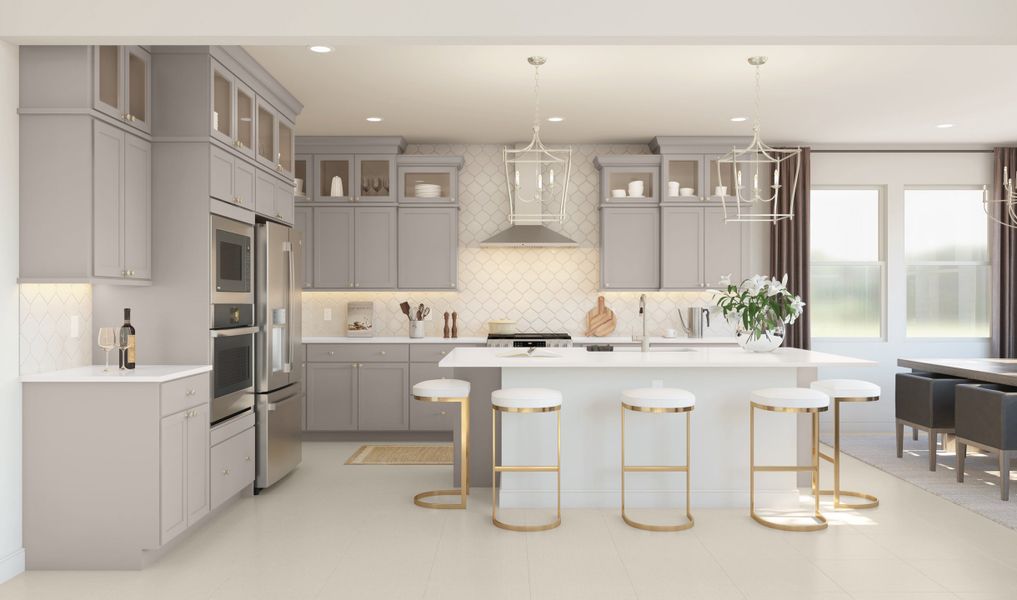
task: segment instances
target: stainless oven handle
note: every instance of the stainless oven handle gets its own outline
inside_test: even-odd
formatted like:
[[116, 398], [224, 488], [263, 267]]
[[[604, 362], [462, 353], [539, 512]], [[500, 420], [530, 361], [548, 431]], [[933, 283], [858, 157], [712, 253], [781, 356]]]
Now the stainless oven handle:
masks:
[[210, 334], [212, 338], [227, 337], [231, 337], [254, 334], [259, 332], [260, 328], [256, 326], [252, 326], [248, 327], [237, 328], [218, 330], [211, 330]]

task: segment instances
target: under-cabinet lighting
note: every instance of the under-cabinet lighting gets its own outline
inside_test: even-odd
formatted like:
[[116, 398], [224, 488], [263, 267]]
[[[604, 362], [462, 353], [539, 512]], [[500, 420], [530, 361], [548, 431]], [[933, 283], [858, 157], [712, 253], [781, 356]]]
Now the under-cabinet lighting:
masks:
[[944, 129], [953, 128], [955, 124], [951, 123], [941, 123], [936, 125], [937, 128]]
[[733, 117], [729, 119], [732, 122], [743, 122], [747, 120], [747, 117]]
[[312, 45], [307, 48], [312, 52], [322, 54], [333, 52], [333, 48], [329, 46], [319, 45]]
[[383, 121], [382, 117], [371, 116], [366, 118], [366, 121], [370, 122], [375, 123]]
[[548, 121], [554, 123], [558, 123], [563, 121], [565, 119], [562, 117], [554, 116], [546, 118]]

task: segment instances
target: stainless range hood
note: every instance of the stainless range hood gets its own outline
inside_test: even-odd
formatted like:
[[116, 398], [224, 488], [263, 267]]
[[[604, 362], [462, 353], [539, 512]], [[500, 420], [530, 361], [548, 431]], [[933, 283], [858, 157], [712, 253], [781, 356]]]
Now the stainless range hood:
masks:
[[479, 243], [481, 247], [577, 247], [578, 243], [542, 225], [512, 225], [507, 229]]

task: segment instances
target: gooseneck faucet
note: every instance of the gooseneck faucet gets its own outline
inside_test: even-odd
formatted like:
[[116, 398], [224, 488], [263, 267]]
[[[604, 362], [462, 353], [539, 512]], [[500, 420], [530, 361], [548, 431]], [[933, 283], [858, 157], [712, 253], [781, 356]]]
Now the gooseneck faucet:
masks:
[[649, 352], [650, 348], [649, 337], [647, 336], [646, 325], [646, 294], [641, 294], [639, 301], [639, 311], [642, 321], [641, 352]]

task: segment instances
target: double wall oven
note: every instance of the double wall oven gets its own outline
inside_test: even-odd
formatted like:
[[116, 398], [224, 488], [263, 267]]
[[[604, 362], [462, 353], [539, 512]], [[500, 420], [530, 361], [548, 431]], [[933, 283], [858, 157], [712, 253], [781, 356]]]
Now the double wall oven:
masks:
[[254, 309], [254, 226], [213, 214], [211, 218], [211, 305], [210, 326], [213, 373], [211, 416], [212, 424], [253, 409], [255, 337], [259, 330]]

